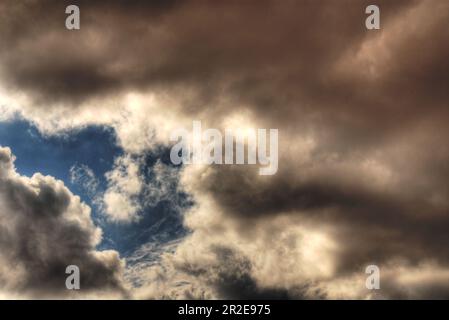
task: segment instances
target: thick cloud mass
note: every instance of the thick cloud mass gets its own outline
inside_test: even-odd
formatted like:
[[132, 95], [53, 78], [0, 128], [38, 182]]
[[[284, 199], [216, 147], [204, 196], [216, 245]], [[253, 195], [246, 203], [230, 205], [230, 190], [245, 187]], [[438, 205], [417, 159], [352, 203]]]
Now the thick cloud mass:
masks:
[[[365, 9], [372, 1], [179, 1], [158, 2], [126, 1], [75, 1], [81, 8], [81, 31], [69, 31], [64, 28], [64, 1], [10, 1], [0, 3], [0, 104], [7, 107], [2, 117], [10, 117], [12, 108], [50, 134], [93, 123], [115, 127], [120, 144], [129, 154], [138, 155], [157, 144], [169, 144], [167, 132], [181, 126], [191, 126], [192, 120], [201, 120], [205, 127], [225, 128], [248, 127], [280, 129], [279, 170], [275, 176], [261, 177], [253, 166], [185, 167], [181, 173], [182, 187], [194, 197], [196, 205], [185, 215], [185, 224], [193, 233], [163, 255], [159, 265], [137, 265], [127, 271], [134, 277], [140, 277], [145, 285], [135, 292], [136, 297], [217, 297], [236, 298], [259, 297], [308, 298], [444, 298], [449, 294], [449, 253], [447, 249], [449, 224], [449, 124], [449, 27], [449, 4], [446, 0], [376, 1], [381, 11], [381, 30], [369, 31], [365, 29]], [[118, 174], [109, 176], [112, 186], [107, 194], [111, 218], [118, 220], [134, 219], [133, 181], [140, 181], [132, 172], [132, 161], [121, 161]], [[50, 215], [67, 211], [67, 196], [56, 196], [54, 187], [47, 198], [32, 202]], [[381, 267], [382, 289], [375, 292], [366, 290], [364, 269], [370, 263]], [[7, 208], [28, 204], [29, 198], [18, 201], [2, 200]], [[7, 238], [13, 249], [17, 241]], [[31, 180], [44, 181], [49, 178], [35, 177]], [[76, 236], [83, 240], [89, 233]]]
[[116, 251], [96, 251], [95, 247], [101, 239], [101, 230], [94, 226], [90, 217], [90, 210], [60, 182], [51, 177], [36, 174], [30, 178], [21, 176], [16, 173], [13, 164], [13, 157], [9, 148], [0, 148], [0, 202], [1, 206], [0, 219], [0, 259], [1, 263], [0, 280], [2, 295], [9, 291], [19, 295], [42, 298], [77, 296], [76, 292], [67, 290], [65, 286], [66, 275], [65, 270], [68, 265], [77, 265], [80, 269], [80, 277], [83, 296], [103, 294], [105, 298], [109, 296], [122, 297], [126, 292], [121, 277], [123, 264]]

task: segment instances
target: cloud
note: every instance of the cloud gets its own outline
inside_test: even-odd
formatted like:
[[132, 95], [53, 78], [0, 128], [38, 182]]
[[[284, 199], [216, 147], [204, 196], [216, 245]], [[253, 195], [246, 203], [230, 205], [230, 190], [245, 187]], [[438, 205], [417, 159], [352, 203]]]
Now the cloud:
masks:
[[99, 182], [94, 173], [92, 169], [91, 169], [86, 165], [75, 165], [70, 168], [70, 179], [71, 183], [76, 183], [80, 185], [87, 193], [90, 197], [94, 199], [98, 190], [99, 186]]
[[[37, 173], [30, 178], [18, 175], [13, 164], [14, 159], [9, 148], [0, 148], [0, 202], [1, 206], [0, 223], [1, 232], [0, 241], [0, 260], [2, 266], [0, 270], [0, 281], [3, 292], [26, 297], [50, 298], [75, 297], [123, 297], [127, 295], [125, 285], [121, 277], [125, 264], [114, 250], [98, 251], [94, 249], [101, 239], [101, 230], [93, 225], [90, 215], [90, 209], [68, 190], [61, 181]], [[80, 269], [81, 291], [77, 292], [70, 291], [65, 288], [66, 266], [76, 264]]]
[[[142, 297], [259, 297], [268, 294], [274, 297], [321, 298], [424, 297], [445, 296], [445, 287], [436, 285], [448, 268], [447, 233], [449, 221], [448, 150], [445, 137], [449, 135], [448, 90], [448, 3], [443, 1], [377, 1], [381, 11], [381, 31], [367, 31], [364, 27], [366, 1], [304, 1], [225, 2], [215, 3], [192, 1], [150, 5], [140, 1], [125, 7], [122, 1], [79, 2], [82, 18], [80, 32], [69, 32], [63, 28], [64, 2], [49, 7], [45, 1], [19, 4], [14, 1], [3, 1], [0, 10], [6, 18], [1, 20], [0, 45], [5, 49], [0, 54], [1, 104], [6, 104], [37, 124], [41, 130], [53, 134], [65, 129], [99, 123], [116, 128], [119, 142], [126, 152], [137, 157], [122, 156], [108, 176], [109, 188], [105, 195], [106, 211], [113, 219], [129, 220], [137, 217], [142, 203], [154, 203], [175, 192], [169, 181], [179, 174], [183, 186], [196, 203], [185, 215], [185, 225], [192, 233], [173, 250], [162, 255], [160, 265], [145, 266], [138, 274], [149, 279], [137, 294]], [[175, 172], [166, 167], [155, 167], [156, 178], [148, 189], [139, 170], [138, 156], [161, 144], [168, 145], [169, 132], [174, 128], [188, 127], [193, 120], [201, 120], [204, 126], [222, 129], [231, 126], [280, 129], [279, 172], [273, 177], [258, 177], [256, 168], [233, 166], [187, 167]], [[379, 295], [364, 290], [364, 265], [377, 263], [385, 272], [387, 282]], [[412, 282], [396, 280], [403, 272], [414, 274]]]
[[114, 167], [111, 171], [106, 174], [108, 182], [108, 187], [103, 196], [104, 211], [109, 218], [114, 221], [131, 221], [138, 218], [138, 214], [141, 209], [141, 205], [139, 204], [138, 197], [141, 191], [143, 182], [139, 173], [140, 167], [139, 159], [135, 159], [130, 155], [126, 155], [116, 159]]
[[154, 208], [159, 204], [167, 201], [172, 209], [181, 210], [186, 203], [182, 200], [180, 195], [182, 191], [178, 186], [179, 177], [178, 168], [162, 162], [161, 159], [153, 160], [154, 153], [136, 154], [131, 154], [127, 153], [119, 157], [115, 161], [114, 168], [105, 174], [109, 185], [102, 196], [101, 205], [105, 214], [111, 221], [128, 223], [131, 222], [137, 222], [148, 208]]

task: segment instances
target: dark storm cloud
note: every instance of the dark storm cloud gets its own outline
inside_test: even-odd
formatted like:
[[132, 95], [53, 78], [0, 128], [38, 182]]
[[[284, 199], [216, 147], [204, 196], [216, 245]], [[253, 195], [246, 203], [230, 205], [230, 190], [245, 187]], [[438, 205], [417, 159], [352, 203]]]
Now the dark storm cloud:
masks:
[[[6, 1], [0, 5], [0, 13], [2, 18], [1, 27], [2, 63], [8, 84], [31, 93], [40, 101], [55, 101], [77, 102], [90, 96], [134, 85], [138, 80], [120, 76], [107, 68], [120, 62], [123, 54], [130, 54], [141, 47], [141, 33], [147, 33], [147, 26], [142, 25], [147, 19], [151, 21], [174, 5], [176, 1], [116, 1], [112, 3], [108, 1], [31, 1], [22, 2]], [[65, 27], [65, 7], [71, 4], [76, 4], [81, 7], [83, 28], [78, 32], [70, 32]], [[126, 71], [130, 73], [136, 71], [134, 64]], [[102, 42], [106, 43], [99, 48], [94, 47]], [[126, 46], [132, 51], [123, 50]]]
[[90, 219], [90, 210], [59, 181], [38, 174], [30, 178], [21, 177], [15, 173], [9, 148], [0, 148], [0, 201], [1, 205], [0, 224], [0, 259], [4, 268], [0, 272], [0, 284], [11, 292], [31, 295], [35, 297], [59, 297], [72, 294], [65, 286], [66, 270], [67, 265], [76, 265], [80, 268], [81, 290], [82, 294], [99, 292], [121, 296], [126, 293], [121, 277], [123, 266], [116, 251], [95, 251], [95, 245], [99, 242], [100, 230], [95, 227]]
[[253, 265], [244, 255], [239, 253], [232, 249], [223, 246], [211, 248], [213, 253], [217, 259], [216, 264], [205, 267], [189, 264], [178, 266], [178, 270], [200, 279], [217, 292], [218, 296], [224, 299], [241, 299], [245, 300], [252, 299], [262, 300], [271, 299], [320, 299], [325, 298], [325, 294], [319, 290], [313, 289], [307, 284], [290, 290], [279, 288], [261, 288], [253, 277], [252, 274]]
[[[129, 1], [125, 6], [123, 1], [80, 2], [82, 26], [80, 31], [69, 31], [64, 28], [66, 2], [32, 1], [21, 3], [7, 1], [2, 4], [1, 45], [3, 49], [0, 54], [3, 85], [29, 94], [39, 105], [47, 107], [55, 102], [75, 107], [88, 98], [132, 90], [165, 92], [184, 101], [184, 111], [193, 117], [206, 109], [211, 110], [218, 117], [243, 104], [249, 104], [252, 111], [272, 126], [286, 128], [297, 125], [320, 133], [324, 148], [334, 148], [339, 152], [356, 147], [368, 147], [390, 137], [408, 125], [412, 126], [424, 116], [446, 121], [448, 117], [446, 105], [449, 64], [446, 59], [448, 48], [445, 10], [448, 5], [437, 0], [439, 17], [429, 20], [434, 11], [428, 9], [409, 18], [408, 14], [420, 6], [420, 1], [378, 1], [382, 14], [382, 31], [368, 32], [364, 27], [364, 9], [368, 3], [363, 1], [318, 2], [314, 1], [216, 2], [212, 4], [200, 1], [158, 2]], [[365, 44], [379, 36], [386, 38], [387, 53], [383, 54], [381, 44], [360, 52]], [[370, 77], [371, 60], [365, 58], [373, 54], [378, 77]], [[235, 106], [222, 106], [216, 103], [222, 97], [232, 100]], [[399, 31], [394, 29], [396, 21], [405, 20]]]
[[[341, 272], [352, 272], [361, 266], [374, 262], [381, 263], [393, 258], [404, 258], [416, 263], [423, 259], [434, 259], [445, 264], [449, 263], [449, 253], [445, 246], [448, 241], [449, 218], [447, 205], [443, 207], [431, 203], [428, 198], [433, 191], [427, 190], [420, 195], [405, 189], [407, 184], [399, 183], [395, 188], [379, 189], [372, 186], [369, 180], [356, 177], [361, 174], [354, 169], [353, 176], [339, 176], [320, 167], [318, 160], [312, 162], [323, 171], [308, 178], [310, 169], [306, 167], [283, 167], [277, 175], [269, 179], [258, 176], [257, 172], [237, 167], [218, 168], [198, 181], [196, 185], [200, 192], [210, 193], [226, 213], [241, 221], [242, 233], [257, 220], [263, 219], [275, 215], [287, 214], [301, 217], [310, 223], [317, 225], [328, 225], [341, 226], [336, 235], [342, 245], [338, 262], [338, 267]], [[440, 186], [444, 186], [449, 176], [442, 170], [443, 178], [431, 187], [441, 191]], [[305, 180], [296, 180], [291, 173], [298, 169]], [[416, 183], [408, 186], [409, 190], [416, 187]], [[446, 189], [442, 195], [447, 198], [448, 194]]]
[[[2, 4], [2, 51], [3, 72], [8, 84], [30, 92], [40, 99], [71, 102], [116, 90], [133, 88], [193, 86], [202, 98], [213, 98], [223, 89], [256, 101], [261, 108], [266, 104], [285, 105], [285, 99], [298, 98], [303, 93], [322, 91], [326, 70], [338, 54], [367, 35], [362, 27], [364, 4], [350, 1], [336, 3], [331, 1], [317, 5], [315, 1], [263, 2], [216, 2], [212, 4], [200, 1], [162, 2], [123, 1], [76, 2], [81, 8], [82, 26], [80, 31], [69, 31], [64, 28], [66, 1], [31, 1], [20, 3], [7, 1]], [[396, 1], [385, 10], [384, 19], [411, 3], [408, 1]], [[273, 94], [281, 88], [278, 98]]]

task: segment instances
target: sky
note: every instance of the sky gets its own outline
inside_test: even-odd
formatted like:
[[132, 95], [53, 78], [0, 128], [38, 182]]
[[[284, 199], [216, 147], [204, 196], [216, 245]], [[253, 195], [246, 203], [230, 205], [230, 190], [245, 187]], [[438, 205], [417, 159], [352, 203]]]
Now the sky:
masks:
[[[448, 145], [449, 3], [443, 0], [358, 1], [354, 0], [220, 1], [97, 1], [3, 0], [0, 9], [0, 298], [175, 299], [444, 299], [449, 297], [449, 149]], [[227, 129], [258, 128], [279, 130], [278, 171], [272, 175], [259, 175], [259, 165], [175, 165], [170, 160], [171, 134], [181, 128], [191, 129], [193, 121], [201, 121], [204, 128]], [[65, 29], [66, 5], [75, 4], [80, 7], [80, 30]], [[74, 264], [80, 268], [81, 290], [67, 290], [65, 267]], [[380, 8], [380, 30], [367, 30], [365, 8], [372, 3]], [[366, 266], [377, 265], [380, 271], [380, 290], [366, 288]]]

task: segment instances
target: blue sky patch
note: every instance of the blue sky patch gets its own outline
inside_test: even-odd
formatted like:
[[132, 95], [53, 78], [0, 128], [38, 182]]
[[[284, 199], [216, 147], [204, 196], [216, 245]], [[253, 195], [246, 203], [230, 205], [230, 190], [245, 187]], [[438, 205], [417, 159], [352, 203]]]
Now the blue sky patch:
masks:
[[[95, 223], [103, 229], [103, 242], [99, 245], [99, 249], [114, 249], [120, 252], [122, 256], [127, 256], [144, 244], [151, 242], [162, 244], [184, 236], [187, 232], [182, 225], [182, 213], [180, 209], [189, 207], [191, 203], [186, 194], [177, 194], [176, 203], [168, 201], [162, 201], [153, 207], [144, 206], [140, 214], [141, 218], [138, 222], [125, 224], [109, 223], [99, 211], [99, 207], [93, 203], [92, 195], [79, 183], [70, 181], [70, 169], [74, 167], [86, 166], [93, 171], [98, 182], [98, 194], [104, 192], [107, 186], [106, 173], [112, 169], [116, 158], [123, 155], [123, 151], [117, 144], [114, 130], [110, 127], [98, 126], [91, 126], [78, 130], [67, 132], [62, 135], [52, 136], [43, 136], [33, 124], [21, 119], [17, 119], [12, 121], [0, 122], [0, 146], [10, 147], [16, 158], [15, 165], [20, 175], [31, 176], [37, 172], [62, 180], [73, 193], [81, 197], [82, 201], [91, 206]], [[160, 148], [154, 152], [145, 154], [145, 161], [141, 169], [142, 173], [148, 172], [158, 159], [165, 164], [170, 164], [167, 160], [168, 154], [166, 149]], [[148, 182], [149, 176], [144, 175], [145, 181]]]

